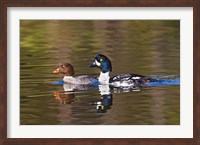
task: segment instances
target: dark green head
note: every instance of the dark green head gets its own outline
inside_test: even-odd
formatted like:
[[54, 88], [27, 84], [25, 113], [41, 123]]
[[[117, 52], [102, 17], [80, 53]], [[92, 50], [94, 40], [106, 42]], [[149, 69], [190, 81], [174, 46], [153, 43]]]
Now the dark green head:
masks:
[[112, 71], [112, 67], [111, 62], [108, 58], [109, 57], [105, 57], [107, 56], [101, 54], [97, 54], [95, 57], [93, 63], [89, 66], [92, 67], [96, 67], [100, 68], [103, 73], [110, 72]]

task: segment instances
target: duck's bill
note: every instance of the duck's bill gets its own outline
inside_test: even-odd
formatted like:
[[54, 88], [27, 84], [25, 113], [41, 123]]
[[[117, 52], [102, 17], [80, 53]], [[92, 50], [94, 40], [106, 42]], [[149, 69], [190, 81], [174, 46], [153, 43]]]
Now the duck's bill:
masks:
[[93, 63], [88, 66], [90, 67], [97, 67], [95, 60]]
[[60, 69], [58, 68], [54, 70], [53, 73], [54, 74], [60, 73]]

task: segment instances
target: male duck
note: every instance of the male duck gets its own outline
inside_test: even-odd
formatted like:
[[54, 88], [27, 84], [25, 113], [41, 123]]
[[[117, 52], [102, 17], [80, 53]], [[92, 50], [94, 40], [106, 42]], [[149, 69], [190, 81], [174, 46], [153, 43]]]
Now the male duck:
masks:
[[77, 84], [83, 85], [85, 84], [89, 84], [93, 82], [97, 81], [97, 77], [96, 77], [92, 75], [83, 75], [75, 77], [73, 77], [74, 73], [74, 71], [73, 66], [69, 63], [59, 63], [57, 68], [53, 71], [54, 74], [61, 73], [65, 74], [64, 75], [63, 81], [66, 83]]
[[122, 74], [116, 75], [112, 77], [109, 76], [109, 74], [112, 70], [112, 68], [111, 61], [106, 56], [101, 54], [97, 54], [94, 59], [93, 63], [89, 66], [92, 67], [97, 67], [101, 69], [100, 75], [98, 79], [99, 83], [102, 84], [107, 84], [112, 85], [116, 87], [145, 87], [148, 83], [150, 80], [150, 78], [145, 76], [134, 74]]

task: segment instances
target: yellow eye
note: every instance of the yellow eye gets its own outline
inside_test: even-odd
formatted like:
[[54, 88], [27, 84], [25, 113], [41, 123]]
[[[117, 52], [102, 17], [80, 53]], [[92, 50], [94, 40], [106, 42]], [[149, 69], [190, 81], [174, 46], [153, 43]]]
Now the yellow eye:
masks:
[[102, 60], [104, 59], [100, 58], [100, 62], [104, 61]]

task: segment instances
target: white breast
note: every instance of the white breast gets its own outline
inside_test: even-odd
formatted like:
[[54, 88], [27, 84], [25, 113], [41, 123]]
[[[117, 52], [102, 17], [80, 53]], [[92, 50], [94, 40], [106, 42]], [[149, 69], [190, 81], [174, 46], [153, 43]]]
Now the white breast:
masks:
[[101, 71], [99, 78], [98, 79], [101, 85], [102, 84], [109, 84], [109, 78], [110, 80], [109, 73], [109, 72], [104, 73], [102, 72]]

